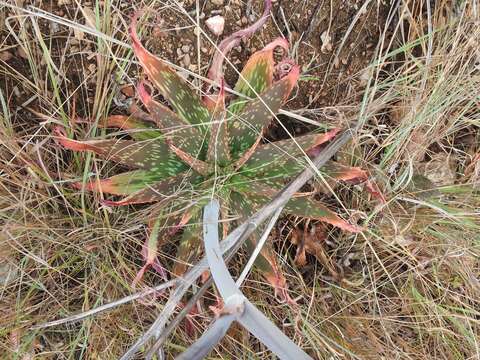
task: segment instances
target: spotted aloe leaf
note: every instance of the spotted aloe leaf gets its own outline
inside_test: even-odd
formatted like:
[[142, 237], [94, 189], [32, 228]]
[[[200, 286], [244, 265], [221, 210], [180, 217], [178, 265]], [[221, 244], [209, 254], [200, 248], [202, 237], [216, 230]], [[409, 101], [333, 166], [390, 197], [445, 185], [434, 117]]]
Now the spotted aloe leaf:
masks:
[[[78, 189], [82, 189], [117, 195], [130, 195], [150, 186], [170, 176], [166, 171], [159, 171], [136, 170], [116, 175], [106, 179], [92, 179], [85, 183], [73, 183], [73, 186]], [[165, 167], [164, 170], [168, 170]]]
[[[286, 280], [276, 260], [275, 254], [270, 244], [266, 242], [259, 255], [255, 261], [255, 265], [268, 282], [275, 290], [276, 294], [281, 300], [293, 303], [288, 294], [287, 289]], [[251, 202], [249, 197], [237, 192], [231, 192], [231, 198], [232, 206], [234, 207], [241, 217], [240, 221], [248, 218], [258, 207], [254, 202]], [[253, 252], [260, 236], [259, 232], [255, 231], [251, 236], [247, 242], [247, 249], [249, 252]]]
[[258, 146], [252, 155], [244, 165], [243, 170], [247, 172], [251, 170], [258, 173], [258, 171], [267, 171], [270, 169], [275, 168], [285, 163], [290, 159], [296, 160], [303, 155], [310, 149], [320, 145], [330, 140], [338, 133], [339, 129], [335, 129], [326, 133], [320, 134], [311, 134], [298, 137], [291, 139], [283, 140]]
[[146, 50], [139, 40], [136, 29], [137, 23], [137, 15], [135, 15], [130, 25], [129, 30], [134, 52], [146, 74], [156, 87], [170, 104], [178, 115], [189, 123], [195, 125], [208, 123], [210, 117], [209, 112], [198, 95], [189, 87], [181, 77], [162, 60]]
[[144, 87], [142, 82], [138, 87], [139, 97], [148, 110], [153, 120], [159, 129], [179, 148], [193, 156], [198, 156], [202, 146], [203, 136], [199, 130], [180, 117], [167, 107], [153, 100]]
[[304, 197], [302, 198], [292, 198], [285, 207], [285, 210], [288, 214], [322, 221], [335, 226], [341, 229], [356, 233], [362, 230], [360, 226], [353, 225], [342, 219], [334, 212], [320, 202], [309, 198]]
[[160, 236], [162, 236], [162, 232], [161, 227], [163, 220], [158, 218], [154, 223], [150, 231], [150, 233], [142, 247], [142, 256], [144, 260], [144, 265], [138, 272], [135, 278], [132, 283], [132, 288], [142, 279], [145, 272], [150, 266], [161, 275], [163, 279], [167, 279], [166, 271], [161, 264], [157, 256], [157, 251], [159, 243]]
[[167, 140], [167, 144], [170, 150], [187, 165], [198, 173], [203, 175], [207, 175], [211, 173], [213, 168], [212, 165], [197, 158], [193, 156], [174, 145], [172, 141]]
[[113, 139], [80, 141], [74, 140], [67, 138], [61, 130], [57, 128], [57, 141], [64, 147], [76, 151], [91, 151], [105, 158], [129, 167], [149, 170], [154, 169], [173, 175], [186, 169], [185, 165], [176, 158], [175, 155], [169, 152], [169, 148], [163, 140], [157, 140], [137, 141]]
[[[304, 169], [309, 164], [303, 159], [290, 159], [290, 158], [285, 161], [279, 160], [277, 164], [272, 163], [258, 167], [254, 177], [275, 180], [280, 183], [296, 175]], [[367, 172], [358, 167], [349, 167], [334, 161], [328, 161], [319, 171], [320, 173], [329, 184], [333, 184], [334, 182], [339, 180], [351, 183], [360, 183], [365, 181], [368, 177]], [[252, 171], [248, 170], [244, 174], [251, 177]]]
[[340, 180], [353, 183], [358, 183], [363, 182], [367, 180], [368, 176], [367, 172], [362, 169], [358, 167], [351, 167], [340, 164], [334, 161], [330, 161], [325, 164], [321, 169], [321, 173], [324, 174], [327, 180], [329, 179]]
[[201, 239], [202, 235], [201, 214], [200, 208], [196, 207], [193, 209], [189, 210], [189, 221], [184, 227], [178, 250], [177, 250], [173, 273], [177, 276], [182, 276], [195, 259], [201, 254], [202, 248], [202, 243]]
[[184, 188], [189, 186], [196, 181], [197, 177], [194, 175], [190, 175], [186, 173], [180, 173], [180, 174], [164, 179], [130, 194], [130, 195], [123, 199], [118, 201], [104, 200], [104, 204], [111, 206], [122, 206], [132, 204], [137, 204], [161, 201], [166, 201], [173, 200]]
[[239, 93], [244, 95], [247, 98], [238, 98], [231, 103], [228, 108], [230, 113], [239, 113], [245, 106], [248, 101], [248, 98], [255, 98], [272, 84], [275, 66], [273, 53], [275, 48], [280, 47], [287, 51], [288, 47], [288, 42], [283, 38], [278, 38], [269, 44], [263, 49], [253, 54], [249, 59], [247, 63], [244, 67], [236, 84], [234, 90]]
[[101, 126], [106, 127], [113, 127], [128, 131], [128, 135], [137, 141], [150, 140], [158, 138], [162, 136], [162, 134], [155, 126], [153, 122], [142, 119], [135, 116], [113, 115], [108, 117], [103, 123], [100, 123]]
[[[362, 231], [360, 227], [353, 225], [342, 219], [333, 211], [320, 202], [306, 197], [293, 197], [285, 206], [285, 213], [306, 218], [314, 219], [322, 221], [351, 232], [357, 232]], [[238, 190], [242, 192], [249, 200], [259, 206], [268, 203], [272, 197], [280, 190], [270, 186], [272, 183], [267, 183], [264, 181], [253, 181], [250, 179], [238, 176], [236, 185]]]
[[220, 92], [218, 96], [216, 104], [213, 110], [211, 132], [207, 156], [207, 161], [221, 165], [228, 165], [230, 158], [230, 154], [228, 132], [226, 119], [225, 96], [224, 85], [222, 84]]
[[238, 114], [234, 114], [229, 117], [229, 124], [230, 146], [233, 154], [241, 154], [253, 145], [265, 127], [267, 127], [273, 117], [273, 115], [277, 113], [281, 106], [288, 97], [299, 77], [299, 68], [295, 65], [291, 70], [289, 74], [269, 87], [260, 96], [260, 98], [253, 100], [246, 104], [242, 112]]

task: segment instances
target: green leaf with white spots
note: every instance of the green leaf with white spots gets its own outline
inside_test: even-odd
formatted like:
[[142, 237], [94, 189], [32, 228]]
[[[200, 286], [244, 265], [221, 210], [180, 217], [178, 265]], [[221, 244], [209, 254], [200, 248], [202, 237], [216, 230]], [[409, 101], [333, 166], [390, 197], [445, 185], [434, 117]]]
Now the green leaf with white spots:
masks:
[[213, 121], [210, 133], [211, 133], [210, 138], [207, 155], [207, 161], [211, 163], [216, 163], [222, 166], [228, 165], [230, 158], [229, 139], [226, 119], [225, 96], [223, 84], [215, 106], [213, 110]]
[[290, 159], [296, 160], [304, 156], [306, 152], [314, 147], [318, 146], [332, 139], [337, 134], [339, 130], [335, 129], [326, 133], [320, 134], [310, 134], [285, 140], [270, 143], [258, 146], [255, 151], [246, 163], [243, 165], [242, 170], [266, 171], [270, 168], [278, 166], [286, 162]]
[[111, 160], [129, 167], [155, 171], [156, 170], [163, 171], [164, 166], [173, 176], [187, 168], [175, 155], [170, 152], [168, 147], [163, 140], [159, 139], [142, 141], [120, 140], [116, 139], [98, 140], [78, 141], [70, 139], [64, 136], [60, 136], [58, 140], [65, 148], [77, 151], [91, 151], [101, 156], [107, 160]]
[[177, 173], [175, 170], [169, 169], [166, 165], [154, 170], [135, 170], [123, 173], [104, 179], [91, 179], [85, 183], [78, 182], [73, 184], [74, 188], [117, 195], [130, 195], [152, 185]]
[[[291, 215], [319, 220], [333, 225], [347, 231], [358, 232], [362, 229], [358, 227], [350, 224], [346, 221], [342, 219], [334, 212], [320, 202], [306, 197], [294, 197], [289, 200], [285, 207], [285, 212]], [[246, 179], [239, 176], [237, 178], [237, 189], [243, 193], [246, 198], [257, 206], [261, 206], [271, 201], [271, 198], [277, 194], [279, 190], [270, 186], [263, 181], [258, 181]]]
[[269, 44], [263, 49], [253, 54], [249, 59], [247, 63], [244, 67], [234, 89], [237, 92], [245, 95], [247, 99], [240, 97], [232, 102], [228, 108], [229, 112], [236, 114], [240, 112], [245, 106], [249, 98], [254, 98], [273, 83], [274, 63], [273, 52], [276, 47], [281, 47], [287, 50], [288, 48], [288, 43], [284, 38], [279, 38]]
[[237, 155], [237, 157], [254, 145], [258, 137], [269, 124], [274, 114], [278, 113], [281, 106], [288, 97], [299, 76], [299, 69], [295, 66], [287, 76], [275, 83], [262, 93], [259, 98], [251, 101], [246, 104], [242, 112], [238, 114], [230, 114], [228, 122], [229, 126], [230, 146], [232, 154]]
[[[289, 158], [285, 160], [280, 159], [275, 163], [267, 163], [252, 170], [242, 171], [242, 175], [250, 178], [262, 180], [268, 180], [273, 183], [284, 184], [285, 181], [297, 175], [309, 165], [306, 160], [302, 158], [298, 159]], [[368, 180], [368, 174], [362, 169], [358, 167], [351, 167], [340, 164], [336, 161], [330, 160], [318, 170], [328, 184], [329, 183], [332, 187], [336, 181], [344, 181], [352, 183], [359, 183]]]
[[198, 176], [186, 173], [182, 173], [175, 176], [170, 177], [147, 186], [140, 190], [131, 194], [122, 200], [116, 201], [112, 201], [108, 200], [103, 202], [107, 205], [114, 206], [122, 206], [130, 204], [137, 204], [161, 201], [167, 203], [178, 197], [185, 192], [191, 191], [194, 183], [198, 180]]
[[199, 130], [180, 117], [167, 107], [153, 100], [151, 96], [147, 92], [141, 83], [138, 88], [139, 97], [148, 110], [151, 117], [162, 133], [170, 139], [175, 145], [177, 147], [193, 156], [199, 156], [203, 144], [204, 136]]
[[306, 197], [301, 198], [291, 198], [285, 207], [285, 211], [289, 214], [301, 217], [319, 220], [330, 224], [342, 229], [355, 233], [361, 231], [360, 227], [353, 225], [342, 219], [334, 212], [320, 202]]
[[[210, 119], [210, 114], [208, 110], [204, 105], [200, 98], [183, 79], [162, 60], [155, 56], [145, 49], [139, 40], [136, 30], [137, 21], [136, 16], [132, 21], [129, 28], [130, 35], [134, 52], [146, 74], [147, 74], [150, 80], [170, 104], [179, 116], [191, 124], [197, 125], [207, 123]], [[201, 127], [205, 132], [207, 127]]]
[[199, 206], [194, 208], [189, 210], [187, 210], [192, 212], [190, 220], [184, 227], [178, 250], [177, 250], [173, 273], [178, 277], [183, 276], [189, 266], [199, 258], [202, 252], [202, 231], [201, 214]]
[[[270, 285], [272, 285], [279, 296], [286, 297], [282, 300], [287, 300], [288, 296], [286, 292], [286, 281], [276, 260], [276, 255], [274, 252], [270, 243], [266, 242], [260, 253], [256, 259], [254, 265], [262, 274]], [[244, 221], [258, 209], [258, 205], [251, 201], [251, 198], [240, 193], [236, 192], [232, 192], [230, 197], [232, 206], [241, 218], [240, 221]], [[260, 230], [255, 230], [246, 242], [248, 253], [252, 253], [261, 235]]]
[[123, 130], [127, 130], [128, 135], [134, 139], [138, 141], [155, 139], [163, 136], [161, 132], [156, 128], [154, 123], [134, 116], [112, 115], [106, 119], [104, 124], [100, 124], [101, 126], [106, 127], [114, 127], [119, 128]]

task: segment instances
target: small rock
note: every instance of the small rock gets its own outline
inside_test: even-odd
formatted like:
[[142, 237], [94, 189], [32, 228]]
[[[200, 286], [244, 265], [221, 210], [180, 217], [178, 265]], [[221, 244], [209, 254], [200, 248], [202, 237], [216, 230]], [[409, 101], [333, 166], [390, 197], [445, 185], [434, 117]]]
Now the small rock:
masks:
[[214, 35], [218, 36], [222, 34], [224, 30], [225, 20], [223, 16], [218, 15], [210, 18], [206, 20], [206, 24], [208, 28]]
[[321, 35], [320, 37], [322, 42], [321, 51], [323, 53], [328, 53], [332, 51], [331, 37], [330, 36], [328, 32], [329, 31], [324, 31]]
[[423, 173], [434, 185], [439, 186], [443, 186], [450, 185], [454, 184], [456, 177], [456, 160], [454, 156], [443, 153], [437, 153], [432, 156], [430, 161], [418, 164], [417, 166], [421, 173]]
[[359, 81], [359, 86], [364, 87], [367, 85], [373, 73], [372, 68], [370, 67], [366, 67], [366, 68], [360, 71], [360, 76], [358, 77]]
[[183, 63], [187, 68], [191, 63], [191, 61], [190, 56], [187, 52], [187, 55], [186, 53], [183, 59]]
[[202, 47], [201, 50], [201, 52], [205, 54], [208, 53], [208, 49], [206, 47]]
[[19, 276], [18, 269], [13, 263], [7, 262], [7, 259], [0, 264], [0, 283], [1, 287], [6, 286], [15, 281], [18, 277]]
[[183, 55], [181, 48], [177, 48], [176, 51], [176, 52], [179, 57]]
[[212, 3], [217, 6], [222, 6], [224, 3], [224, 1], [222, 0], [211, 0]]
[[60, 29], [60, 27], [58, 23], [56, 22], [50, 22], [50, 28], [52, 33], [55, 33], [59, 31]]
[[19, 56], [24, 59], [28, 59], [28, 55], [26, 51], [21, 47], [20, 46], [17, 50], [17, 52], [18, 56]]
[[12, 58], [14, 56], [8, 51], [3, 51], [1, 52], [0, 53], [0, 60], [6, 62]]
[[71, 40], [73, 44], [73, 40], [77, 41], [85, 39], [84, 38], [84, 32], [82, 30], [75, 28], [74, 29], [74, 38], [71, 39]]
[[185, 80], [188, 80], [189, 74], [185, 71], [180, 71], [179, 70], [178, 75]]

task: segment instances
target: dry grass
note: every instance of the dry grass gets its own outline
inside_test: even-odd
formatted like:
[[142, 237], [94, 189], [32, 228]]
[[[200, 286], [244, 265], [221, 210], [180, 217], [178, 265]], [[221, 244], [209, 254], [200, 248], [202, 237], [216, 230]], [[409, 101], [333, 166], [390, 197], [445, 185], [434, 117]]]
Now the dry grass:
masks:
[[[480, 85], [480, 3], [471, 0], [452, 5], [446, 1], [437, 1], [434, 9], [419, 1], [402, 1], [369, 66], [351, 78], [356, 90], [352, 96], [346, 96], [334, 108], [345, 118], [357, 115], [363, 126], [355, 141], [338, 156], [344, 161], [370, 170], [388, 198], [386, 205], [377, 205], [359, 188], [337, 188], [336, 194], [346, 209], [359, 209], [355, 216], [364, 217], [367, 230], [357, 236], [333, 232], [324, 245], [326, 258], [340, 274], [340, 282], [322, 262], [312, 259], [304, 269], [293, 265], [294, 250], [285, 239], [296, 223], [290, 219], [279, 224], [277, 241], [292, 297], [301, 297], [298, 310], [272, 300], [272, 290], [255, 276], [249, 278], [243, 291], [296, 342], [316, 358], [480, 359], [479, 331], [480, 307], [479, 165]], [[0, 140], [0, 289], [0, 354], [6, 358], [27, 359], [35, 353], [38, 358], [118, 358], [147, 327], [162, 307], [163, 301], [132, 302], [84, 321], [42, 330], [30, 330], [30, 326], [93, 308], [132, 293], [131, 282], [140, 264], [140, 248], [146, 232], [144, 221], [149, 208], [108, 210], [99, 205], [99, 196], [70, 189], [67, 182], [87, 178], [92, 172], [103, 178], [119, 171], [88, 155], [67, 155], [52, 142], [51, 123], [65, 124], [83, 138], [98, 129], [69, 124], [74, 102], [78, 113], [98, 121], [108, 113], [121, 81], [129, 82], [131, 50], [107, 40], [111, 38], [127, 43], [125, 22], [132, 9], [119, 2], [104, 2], [87, 15], [102, 36], [85, 35], [81, 40], [77, 30], [62, 25], [53, 33], [51, 22], [27, 15], [19, 9], [0, 7], [0, 17], [8, 26], [1, 28], [0, 52], [22, 53], [24, 57], [5, 62], [0, 60], [1, 91]], [[235, 328], [217, 349], [216, 358], [269, 358], [268, 352], [251, 337]], [[175, 353], [191, 344], [191, 337], [182, 326], [169, 340], [165, 351]], [[192, 320], [199, 331], [207, 325], [212, 313], [206, 311]], [[86, 22], [78, 5], [76, 11], [66, 15], [77, 25]], [[417, 175], [427, 176], [434, 184], [427, 188]], [[156, 284], [159, 279], [150, 273], [146, 283]], [[319, 113], [319, 109], [310, 108], [303, 111], [304, 115]], [[170, 254], [166, 248], [161, 260], [168, 263]], [[33, 107], [43, 118], [24, 110]], [[238, 261], [231, 265], [237, 272], [242, 262]], [[73, 69], [80, 69], [75, 76], [67, 76]]]

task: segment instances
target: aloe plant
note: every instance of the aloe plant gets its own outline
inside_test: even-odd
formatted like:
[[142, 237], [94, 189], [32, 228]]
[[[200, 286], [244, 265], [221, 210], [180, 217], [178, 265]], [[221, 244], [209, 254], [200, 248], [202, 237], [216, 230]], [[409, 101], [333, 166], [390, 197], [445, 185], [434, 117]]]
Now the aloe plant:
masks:
[[[111, 206], [157, 202], [170, 208], [185, 209], [183, 214], [171, 216], [183, 230], [173, 272], [180, 276], [198, 254], [201, 244], [200, 210], [212, 195], [221, 202], [224, 232], [228, 231], [229, 218], [240, 222], [269, 200], [284, 185], [287, 179], [297, 174], [306, 165], [301, 159], [338, 134], [336, 129], [323, 133], [312, 133], [298, 137], [269, 143], [264, 140], [263, 135], [277, 112], [288, 98], [299, 78], [299, 67], [289, 59], [284, 59], [280, 65], [289, 64], [289, 72], [280, 72], [274, 60], [274, 49], [283, 48], [285, 54], [288, 49], [288, 42], [280, 37], [251, 56], [243, 69], [234, 89], [240, 96], [228, 98], [225, 94], [223, 82], [215, 96], [201, 97], [163, 61], [145, 49], [137, 37], [135, 18], [129, 29], [134, 52], [151, 84], [157, 89], [170, 107], [156, 100], [146, 89], [142, 80], [137, 87], [138, 96], [149, 114], [138, 112], [131, 117], [114, 115], [107, 119], [106, 126], [129, 130], [130, 139], [96, 139], [81, 141], [68, 138], [61, 129], [57, 129], [59, 143], [69, 150], [90, 151], [133, 169], [103, 180], [92, 180], [75, 187], [124, 197], [119, 200], [109, 200], [104, 203]], [[301, 194], [287, 202], [285, 213], [322, 221], [351, 232], [358, 232], [360, 228], [344, 220], [320, 202]], [[256, 264], [265, 278], [274, 286], [278, 294], [284, 294], [285, 281], [269, 246], [263, 249]], [[137, 282], [150, 264], [161, 273], [162, 268], [156, 257], [157, 245], [172, 235], [166, 231], [161, 234], [157, 222], [145, 248], [146, 264], [137, 277]], [[346, 167], [332, 161], [322, 170], [327, 177], [348, 181], [367, 178], [362, 169]], [[254, 236], [249, 245], [254, 246], [256, 240]]]

